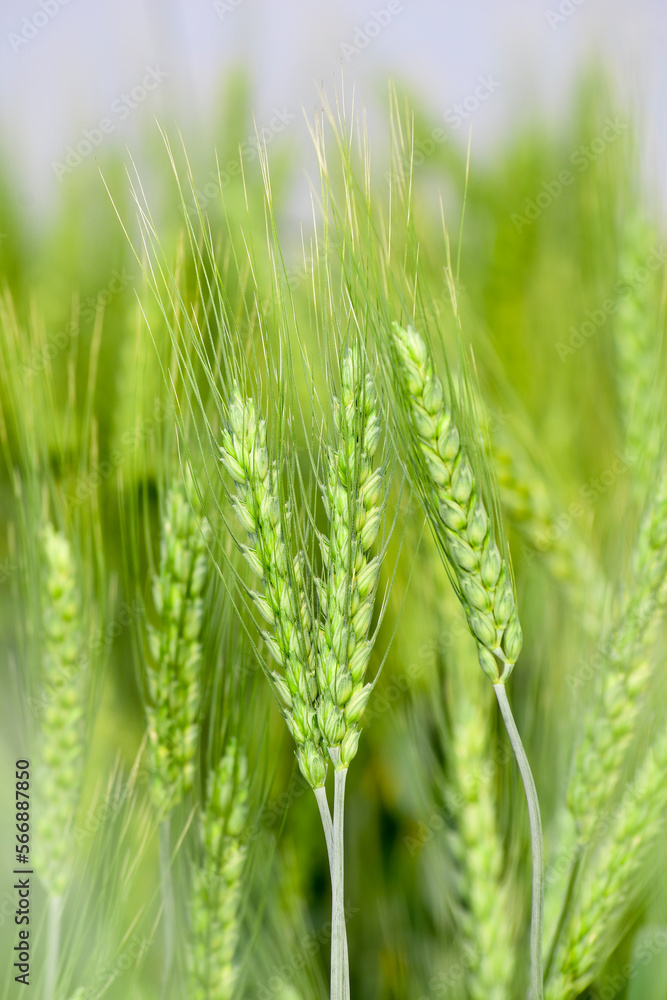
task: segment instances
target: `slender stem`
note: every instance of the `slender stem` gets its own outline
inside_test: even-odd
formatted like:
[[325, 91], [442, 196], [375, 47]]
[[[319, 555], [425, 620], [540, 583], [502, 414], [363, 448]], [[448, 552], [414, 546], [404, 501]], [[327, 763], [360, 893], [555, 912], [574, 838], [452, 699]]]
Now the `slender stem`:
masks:
[[[325, 787], [314, 789], [319, 809], [323, 827], [327, 849], [332, 887], [333, 892], [334, 863], [333, 824]], [[343, 945], [344, 949], [345, 991], [345, 1000], [349, 1000], [350, 996], [349, 977], [349, 963], [347, 937], [345, 923], [343, 922], [344, 941]]]
[[[349, 976], [347, 957], [344, 946], [345, 936], [344, 892], [344, 802], [347, 767], [335, 769], [333, 832], [332, 916], [331, 963], [331, 985], [330, 996], [331, 1000], [346, 1000], [346, 982]], [[329, 748], [329, 753], [335, 767], [340, 763], [340, 748]]]
[[168, 815], [159, 823], [159, 846], [161, 885], [163, 906], [164, 946], [165, 951], [163, 969], [161, 996], [163, 1000], [168, 991], [173, 958], [174, 938], [174, 903], [170, 849], [170, 820]]
[[500, 682], [493, 685], [506, 728], [512, 745], [523, 782], [528, 806], [531, 833], [532, 855], [532, 902], [531, 925], [531, 972], [532, 1000], [543, 1000], [543, 971], [542, 948], [544, 897], [544, 864], [542, 830], [539, 803], [531, 768], [511, 710], [504, 684]]
[[317, 801], [322, 822], [326, 844], [331, 875], [333, 878], [333, 824], [332, 820], [325, 788], [323, 786], [313, 790]]
[[50, 896], [48, 904], [47, 947], [44, 996], [45, 1000], [51, 1000], [55, 993], [57, 977], [60, 939], [60, 929], [62, 909], [62, 898], [58, 896]]

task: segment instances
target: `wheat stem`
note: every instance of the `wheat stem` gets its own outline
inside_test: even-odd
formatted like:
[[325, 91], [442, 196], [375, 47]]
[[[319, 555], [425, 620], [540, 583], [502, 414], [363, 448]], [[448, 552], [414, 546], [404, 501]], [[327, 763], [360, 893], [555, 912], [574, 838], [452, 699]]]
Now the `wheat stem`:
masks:
[[[332, 890], [334, 885], [334, 851], [333, 824], [325, 787], [320, 787], [314, 790], [322, 822], [327, 849], [330, 871]], [[346, 971], [345, 986], [345, 1000], [349, 1000], [350, 993], [349, 988], [349, 963], [347, 937], [345, 924], [343, 922], [343, 929], [344, 967]]]
[[531, 834], [532, 858], [532, 902], [531, 925], [531, 978], [532, 1000], [543, 1000], [543, 973], [542, 950], [544, 896], [544, 863], [542, 829], [539, 802], [531, 769], [507, 696], [505, 685], [499, 682], [493, 685], [507, 731], [512, 745], [523, 782], [528, 806]]
[[346, 988], [349, 978], [347, 955], [344, 945], [345, 937], [344, 891], [344, 804], [347, 767], [339, 767], [341, 754], [339, 748], [330, 748], [329, 752], [335, 768], [333, 834], [332, 914], [331, 963], [331, 1000], [345, 1000], [347, 992]]
[[48, 903], [47, 950], [45, 969], [45, 985], [44, 994], [45, 1000], [51, 1000], [55, 995], [55, 990], [58, 971], [58, 964], [60, 945], [60, 931], [62, 911], [62, 898], [58, 896], [50, 896]]

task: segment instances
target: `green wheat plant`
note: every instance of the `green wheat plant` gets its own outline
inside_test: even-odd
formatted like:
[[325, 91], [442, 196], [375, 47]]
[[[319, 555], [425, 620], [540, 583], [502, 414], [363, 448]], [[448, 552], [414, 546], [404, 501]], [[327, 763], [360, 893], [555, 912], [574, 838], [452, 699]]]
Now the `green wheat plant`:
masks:
[[159, 819], [160, 862], [164, 915], [165, 953], [164, 982], [168, 980], [175, 943], [176, 921], [172, 869], [171, 818], [175, 810], [192, 791], [196, 776], [199, 733], [203, 600], [207, 571], [209, 526], [198, 507], [190, 476], [175, 479], [166, 491], [161, 529], [159, 566], [153, 578], [152, 591], [157, 621], [148, 628], [149, 654], [146, 667], [147, 695], [147, 760], [150, 776], [150, 794]]
[[[348, 991], [343, 901], [343, 838], [345, 781], [348, 768], [357, 751], [361, 719], [373, 686], [364, 679], [373, 644], [369, 636], [381, 559], [369, 554], [383, 522], [385, 489], [382, 469], [373, 470], [373, 458], [381, 432], [373, 379], [363, 371], [360, 349], [348, 348], [341, 362], [341, 394], [334, 402], [334, 441], [326, 448], [323, 499], [330, 524], [329, 537], [321, 535], [322, 573], [316, 582], [320, 613], [316, 616], [309, 603], [304, 576], [305, 552], [290, 555], [285, 538], [286, 512], [279, 502], [277, 463], [268, 454], [264, 420], [258, 416], [252, 400], [235, 399], [230, 410], [230, 421], [221, 450], [222, 460], [238, 491], [232, 501], [237, 516], [249, 533], [243, 552], [265, 589], [251, 596], [260, 614], [273, 631], [262, 636], [280, 671], [269, 673], [285, 719], [295, 742], [300, 769], [317, 796], [331, 861], [333, 894], [332, 913], [332, 997], [343, 997]], [[334, 816], [332, 822], [324, 788], [329, 759], [335, 770]]]
[[[390, 85], [388, 115], [365, 117], [343, 85], [331, 101], [322, 93], [311, 124], [315, 176], [304, 181], [290, 128], [265, 147], [262, 121], [252, 124], [250, 81], [229, 80], [216, 150], [147, 139], [141, 177], [107, 147], [98, 151], [108, 193], [82, 169], [63, 180], [60, 210], [36, 229], [0, 164], [0, 660], [3, 763], [31, 758], [35, 795], [30, 818], [35, 874], [30, 931], [35, 987], [47, 999], [147, 998], [440, 1000], [538, 1000], [663, 1000], [664, 958], [641, 943], [663, 941], [667, 916], [664, 670], [667, 547], [664, 454], [664, 225], [639, 180], [631, 118], [593, 78], [581, 85], [569, 114], [507, 135], [487, 162], [443, 131], [417, 98]], [[14, 890], [5, 868], [0, 941], [12, 954]], [[596, 147], [606, 119], [628, 125], [578, 172], [571, 158]], [[537, 216], [526, 208], [564, 170], [573, 179]], [[10, 961], [0, 982], [0, 1000], [17, 994]], [[548, 857], [543, 943], [541, 821]], [[12, 809], [0, 809], [3, 844], [15, 837]]]
[[491, 507], [487, 498], [491, 480], [486, 472], [486, 483], [472, 463], [481, 461], [479, 446], [469, 428], [470, 413], [457, 417], [445, 400], [444, 390], [424, 340], [411, 325], [406, 330], [395, 322], [391, 345], [395, 366], [397, 389], [394, 395], [404, 421], [403, 426], [413, 464], [416, 485], [456, 593], [464, 609], [471, 633], [476, 641], [480, 666], [492, 683], [520, 767], [529, 806], [533, 852], [533, 904], [531, 942], [531, 981], [534, 1000], [543, 996], [542, 943], [543, 879], [542, 832], [539, 806], [532, 773], [507, 700], [505, 685], [522, 647], [522, 633], [516, 605], [516, 592], [498, 508], [491, 493]]
[[87, 696], [87, 675], [80, 589], [71, 546], [67, 538], [49, 523], [45, 527], [42, 541], [45, 566], [42, 603], [44, 628], [42, 689], [44, 701], [41, 723], [38, 770], [35, 777], [38, 815], [35, 865], [49, 898], [49, 926], [47, 991], [51, 990], [58, 974], [59, 939], [63, 899], [72, 875], [71, 835], [81, 793], [85, 752], [85, 716]]
[[651, 653], [664, 616], [667, 591], [667, 500], [663, 476], [649, 501], [639, 533], [634, 554], [633, 581], [618, 618], [603, 646], [598, 684], [599, 700], [588, 720], [574, 763], [569, 792], [570, 807], [576, 822], [579, 839], [585, 845], [593, 836], [597, 819], [616, 789], [629, 748], [636, 735], [638, 722], [651, 675]]
[[646, 884], [648, 860], [665, 828], [667, 797], [665, 793], [664, 772], [666, 759], [666, 737], [661, 733], [649, 749], [617, 804], [610, 807], [598, 821], [603, 830], [597, 849], [583, 873], [548, 983], [546, 994], [551, 1000], [573, 1000], [595, 981], [622, 934], [627, 911], [641, 896]]

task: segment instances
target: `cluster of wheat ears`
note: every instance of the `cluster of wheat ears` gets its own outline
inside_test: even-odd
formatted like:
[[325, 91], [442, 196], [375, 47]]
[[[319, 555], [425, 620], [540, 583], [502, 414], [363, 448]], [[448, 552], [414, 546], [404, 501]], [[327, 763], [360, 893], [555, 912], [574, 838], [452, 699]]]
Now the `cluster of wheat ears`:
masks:
[[[316, 233], [303, 246], [305, 282], [295, 291], [283, 262], [266, 155], [261, 156], [264, 234], [243, 230], [230, 208], [227, 250], [221, 258], [214, 230], [196, 204], [194, 180], [167, 143], [184, 215], [185, 237], [174, 260], [163, 249], [141, 186], [133, 185], [138, 225], [124, 221], [146, 284], [140, 308], [145, 352], [158, 358], [165, 417], [154, 440], [113, 473], [140, 483], [151, 463], [158, 471], [159, 538], [151, 537], [144, 498], [123, 511], [123, 578], [140, 610], [132, 617], [133, 655], [144, 706], [144, 738], [129, 779], [115, 772], [107, 789], [87, 796], [89, 814], [100, 797], [124, 804], [102, 823], [115, 846], [119, 869], [98, 890], [119, 916], [135, 859], [157, 833], [159, 868], [154, 936], [162, 939], [161, 966], [153, 968], [162, 997], [182, 995], [231, 1000], [244, 988], [256, 899], [246, 891], [261, 784], [261, 732], [278, 712], [289, 731], [300, 773], [315, 795], [328, 856], [331, 894], [330, 1000], [351, 996], [344, 884], [346, 778], [358, 751], [383, 665], [381, 646], [400, 636], [402, 595], [391, 589], [399, 562], [433, 581], [427, 598], [446, 622], [460, 602], [468, 632], [456, 644], [448, 682], [447, 767], [438, 782], [452, 815], [465, 976], [449, 987], [474, 1000], [510, 1000], [530, 990], [531, 1000], [573, 1000], [593, 985], [625, 934], [625, 916], [640, 897], [667, 811], [667, 736], [663, 731], [647, 746], [636, 741], [653, 678], [653, 655], [667, 603], [667, 486], [659, 468], [660, 440], [649, 463], [637, 449], [656, 437], [642, 387], [650, 383], [650, 345], [638, 343], [637, 330], [647, 329], [640, 289], [624, 301], [618, 323], [620, 350], [619, 375], [636, 491], [644, 511], [633, 550], [632, 582], [612, 598], [572, 531], [552, 541], [544, 563], [587, 610], [586, 627], [600, 639], [595, 698], [581, 724], [549, 854], [566, 859], [564, 876], [546, 881], [538, 792], [508, 698], [507, 684], [526, 685], [521, 615], [504, 518], [526, 539], [538, 537], [549, 517], [549, 495], [535, 486], [529, 453], [490, 432], [459, 310], [457, 272], [444, 237], [441, 279], [452, 315], [443, 323], [430, 307], [411, 199], [409, 138], [394, 107], [392, 138], [397, 168], [386, 207], [371, 190], [371, 170], [363, 134], [358, 152], [344, 121], [325, 114], [313, 130], [322, 186], [312, 194]], [[100, 700], [94, 677], [107, 645], [98, 641], [103, 612], [93, 578], [111, 579], [98, 554], [93, 499], [66, 496], [54, 478], [44, 482], [45, 456], [34, 412], [49, 407], [39, 377], [21, 391], [7, 384], [1, 439], [8, 455], [13, 432], [25, 461], [13, 484], [24, 510], [25, 592], [36, 621], [25, 648], [36, 664], [28, 693], [34, 711], [35, 865], [48, 900], [44, 996], [100, 996], [73, 982], [61, 925], [78, 864], [71, 838], [82, 826], [80, 802], [93, 719]], [[522, 913], [513, 904], [497, 805], [492, 689], [526, 793], [532, 887]], [[2, 310], [4, 371], [20, 366], [21, 333], [8, 300]], [[89, 456], [95, 456], [95, 427], [83, 420]], [[254, 666], [272, 696], [261, 702]], [[296, 983], [282, 987], [284, 1000], [299, 996]], [[131, 827], [134, 846], [122, 853]]]

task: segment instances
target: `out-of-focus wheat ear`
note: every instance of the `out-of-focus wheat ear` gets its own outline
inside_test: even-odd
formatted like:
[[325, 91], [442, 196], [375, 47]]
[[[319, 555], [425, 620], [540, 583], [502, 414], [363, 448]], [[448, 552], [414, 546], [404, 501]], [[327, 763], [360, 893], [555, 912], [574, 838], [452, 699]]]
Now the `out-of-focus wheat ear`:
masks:
[[468, 969], [467, 984], [471, 1000], [510, 1000], [515, 965], [515, 949], [507, 889], [503, 881], [503, 852], [494, 793], [495, 768], [490, 750], [489, 722], [479, 701], [458, 698], [452, 713], [452, 737], [451, 741], [453, 778], [450, 790], [452, 810], [456, 820], [456, 828], [452, 840], [461, 872], [460, 889], [462, 900], [462, 929], [469, 955], [473, 956]]
[[627, 456], [634, 464], [632, 481], [638, 501], [643, 504], [647, 487], [651, 482], [663, 445], [662, 434], [664, 407], [664, 367], [659, 295], [654, 278], [656, 271], [656, 234], [641, 210], [637, 210], [625, 221], [618, 260], [617, 305], [612, 321], [616, 359], [616, 378]]
[[650, 656], [667, 607], [667, 473], [663, 471], [662, 476], [649, 503], [641, 525], [634, 556], [633, 580], [619, 618], [600, 650], [601, 668], [598, 673], [597, 701], [587, 718], [583, 737], [577, 750], [569, 788], [568, 801], [576, 823], [579, 840], [585, 846], [594, 836], [596, 827], [607, 803], [614, 795], [630, 745], [636, 735], [637, 723], [651, 674]]
[[151, 795], [158, 814], [164, 816], [186, 796], [193, 786], [196, 764], [202, 650], [201, 641], [204, 590], [206, 586], [210, 527], [202, 511], [190, 477], [187, 473], [184, 481], [176, 480], [169, 486], [165, 501], [161, 528], [159, 569], [153, 581], [153, 592], [156, 620], [148, 629], [149, 655], [147, 659], [147, 753], [151, 779]]
[[561, 512], [554, 500], [553, 491], [515, 440], [509, 434], [493, 435], [493, 459], [503, 511], [528, 550], [528, 560], [537, 559], [565, 596], [587, 633], [597, 635], [606, 588], [605, 577], [594, 559], [587, 544], [574, 524], [565, 532], [558, 527], [557, 520]]
[[645, 892], [650, 874], [646, 869], [646, 862], [665, 827], [667, 812], [667, 783], [664, 778], [667, 765], [667, 736], [663, 731], [638, 768], [633, 781], [628, 783], [619, 803], [597, 820], [604, 826], [604, 834], [582, 877], [578, 893], [558, 951], [547, 989], [548, 1000], [574, 1000], [591, 985], [616, 947], [629, 913]]
[[83, 773], [88, 666], [82, 624], [82, 607], [81, 592], [71, 545], [65, 535], [48, 523], [43, 530], [42, 539], [43, 572], [41, 584], [42, 640], [41, 707], [35, 780], [35, 807], [34, 866], [48, 896], [47, 946], [46, 963], [47, 998], [54, 994], [58, 974], [62, 902], [71, 877], [73, 858], [71, 833], [80, 797]]
[[189, 987], [188, 996], [193, 1000], [233, 1000], [239, 976], [236, 955], [240, 932], [240, 907], [246, 854], [248, 810], [248, 776], [245, 756], [232, 738], [215, 769], [208, 776], [206, 800], [200, 808], [199, 821], [199, 861], [194, 870], [190, 905], [191, 941], [188, 953]]
[[42, 673], [43, 707], [40, 729], [36, 795], [40, 804], [36, 812], [35, 867], [50, 896], [62, 896], [68, 884], [72, 853], [68, 841], [68, 833], [77, 808], [82, 778], [84, 749], [84, 720], [87, 666], [82, 626], [81, 596], [71, 546], [64, 534], [49, 524], [44, 528], [42, 549], [45, 562], [42, 597], [43, 629], [43, 669]]
[[176, 477], [167, 490], [162, 514], [159, 567], [152, 586], [156, 620], [148, 626], [148, 655], [146, 659], [146, 703], [147, 733], [146, 746], [150, 795], [159, 820], [159, 847], [165, 955], [162, 994], [166, 996], [175, 945], [175, 905], [172, 875], [171, 814], [192, 790], [196, 773], [202, 652], [201, 638], [203, 615], [203, 601], [208, 569], [210, 526], [202, 511], [190, 472], [185, 472], [182, 478]]

